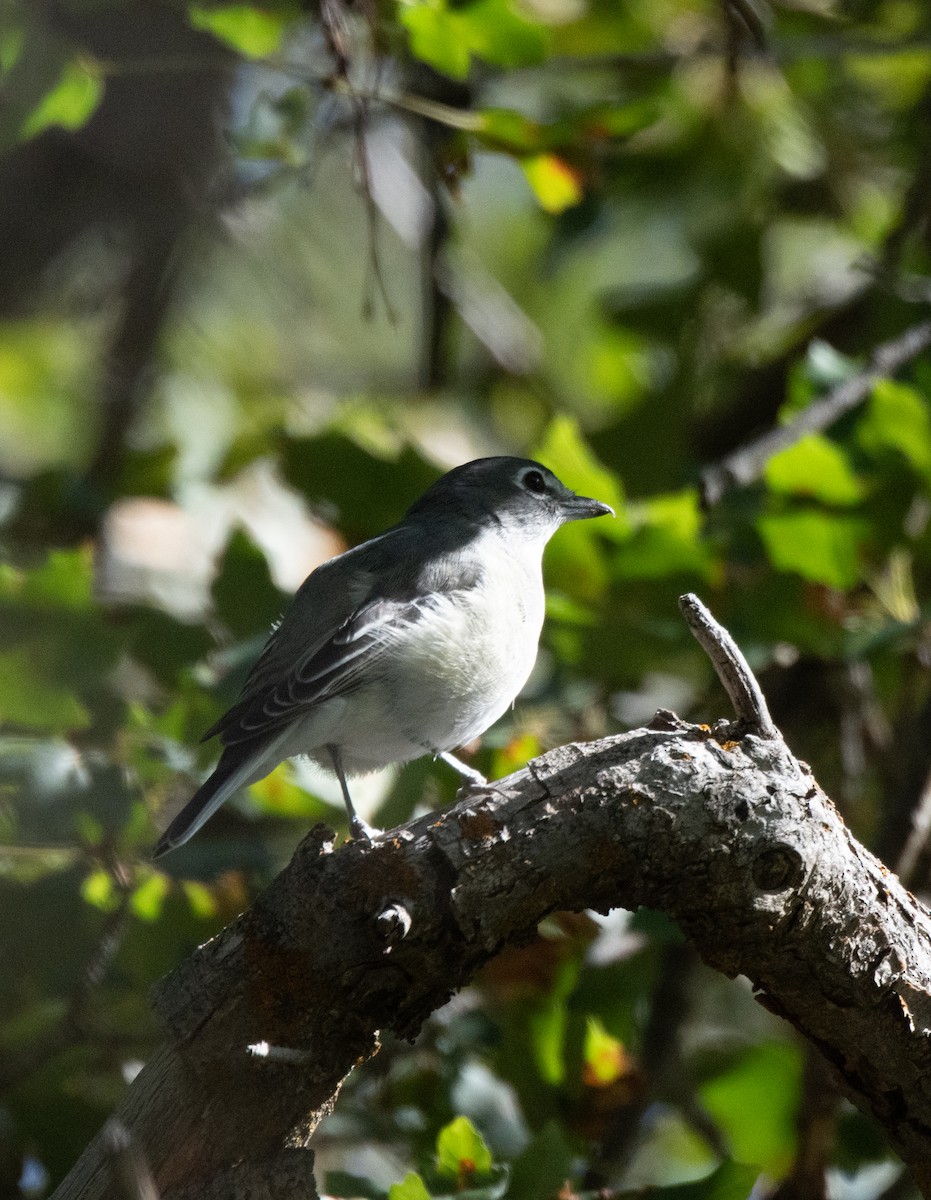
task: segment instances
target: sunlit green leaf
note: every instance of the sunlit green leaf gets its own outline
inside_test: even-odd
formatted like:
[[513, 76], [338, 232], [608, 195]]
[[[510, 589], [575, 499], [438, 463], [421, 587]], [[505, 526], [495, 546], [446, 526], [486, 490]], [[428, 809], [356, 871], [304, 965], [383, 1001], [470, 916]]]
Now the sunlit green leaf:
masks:
[[457, 14], [435, 0], [417, 0], [411, 3], [404, 3], [399, 10], [400, 21], [408, 31], [412, 53], [438, 71], [455, 79], [463, 79], [468, 75], [470, 67], [470, 49], [468, 44], [460, 35]]
[[113, 911], [119, 904], [119, 892], [110, 873], [100, 868], [93, 871], [85, 877], [81, 890], [81, 895], [85, 902], [106, 912]]
[[286, 28], [296, 13], [283, 6], [272, 8], [246, 4], [230, 4], [221, 6], [195, 5], [188, 8], [189, 20], [195, 28], [209, 32], [247, 58], [261, 58], [272, 54], [280, 47]]
[[300, 817], [310, 820], [321, 819], [326, 815], [327, 807], [324, 803], [296, 784], [293, 777], [293, 769], [289, 762], [284, 762], [263, 779], [250, 786], [249, 792], [264, 811], [280, 816], [291, 817]]
[[93, 555], [90, 547], [83, 547], [73, 551], [51, 551], [44, 564], [24, 576], [21, 594], [22, 599], [38, 605], [79, 610], [92, 609]]
[[471, 1175], [488, 1173], [492, 1167], [492, 1157], [486, 1143], [467, 1117], [459, 1116], [443, 1128], [438, 1135], [436, 1144], [437, 1168], [440, 1173], [454, 1178], [467, 1180]]
[[[791, 1162], [796, 1140], [796, 1106], [799, 1100], [801, 1083], [801, 1051], [798, 1046], [785, 1042], [768, 1042], [745, 1050], [728, 1071], [702, 1085], [700, 1092], [702, 1103], [726, 1136], [735, 1158], [741, 1162], [756, 1165], [777, 1178]], [[747, 1120], [747, 1113], [754, 1113], [754, 1120]]]
[[183, 880], [181, 886], [194, 915], [202, 919], [207, 919], [215, 916], [217, 912], [217, 905], [215, 897], [209, 888], [202, 884], [192, 880]]
[[477, 132], [482, 141], [492, 148], [505, 150], [517, 153], [525, 153], [539, 149], [545, 142], [545, 130], [540, 123], [515, 110], [500, 108], [487, 108], [478, 113], [480, 124]]
[[848, 505], [857, 503], [863, 496], [863, 484], [854, 471], [847, 453], [836, 443], [822, 435], [809, 434], [794, 445], [771, 458], [765, 468], [764, 477], [771, 490], [779, 492], [812, 497], [827, 504]]
[[827, 514], [813, 510], [804, 509], [784, 513], [765, 515], [758, 519], [757, 526], [770, 560], [777, 569], [798, 574], [810, 582], [819, 583], [840, 589], [852, 587], [860, 577], [860, 548], [866, 532], [865, 522], [855, 518]]
[[645, 501], [632, 503], [628, 510], [632, 531], [631, 536], [613, 551], [611, 561], [614, 571], [621, 577], [646, 579], [667, 577], [674, 574], [693, 573], [709, 578], [714, 567], [713, 549], [703, 540], [704, 516], [697, 491], [691, 488], [681, 492], [658, 495]]
[[91, 59], [84, 57], [66, 62], [57, 85], [44, 96], [41, 102], [28, 116], [22, 126], [20, 133], [22, 138], [31, 138], [50, 126], [60, 126], [69, 130], [77, 129], [84, 125], [102, 100], [104, 89], [104, 82], [97, 64]]
[[430, 1200], [430, 1195], [420, 1176], [410, 1171], [402, 1182], [391, 1185], [388, 1194], [388, 1200]]
[[460, 27], [472, 51], [481, 58], [500, 67], [517, 67], [531, 65], [542, 61], [545, 56], [548, 42], [548, 34], [545, 27], [523, 15], [514, 0], [473, 0], [456, 10], [461, 19]]
[[873, 453], [883, 450], [894, 450], [900, 452], [912, 466], [926, 476], [931, 476], [931, 414], [928, 402], [917, 390], [903, 383], [886, 379], [876, 384], [863, 417], [857, 425], [857, 437], [863, 447]]
[[163, 904], [170, 887], [169, 879], [159, 872], [153, 872], [135, 888], [130, 899], [130, 906], [134, 914], [145, 921], [154, 921], [160, 916]]
[[477, 0], [458, 6], [447, 4], [447, 0], [404, 0], [399, 9], [399, 19], [408, 32], [413, 54], [454, 79], [464, 79], [468, 74], [472, 55], [503, 67], [527, 65], [541, 61], [546, 52], [547, 32], [543, 27], [519, 14], [510, 0]]
[[584, 1080], [587, 1085], [593, 1087], [603, 1087], [613, 1083], [630, 1069], [630, 1061], [622, 1043], [606, 1031], [600, 1020], [594, 1016], [589, 1016], [586, 1021], [586, 1029], [584, 1047]]
[[558, 214], [581, 202], [584, 194], [583, 181], [580, 173], [562, 158], [555, 154], [547, 153], [524, 159], [521, 166], [540, 205], [547, 213]]

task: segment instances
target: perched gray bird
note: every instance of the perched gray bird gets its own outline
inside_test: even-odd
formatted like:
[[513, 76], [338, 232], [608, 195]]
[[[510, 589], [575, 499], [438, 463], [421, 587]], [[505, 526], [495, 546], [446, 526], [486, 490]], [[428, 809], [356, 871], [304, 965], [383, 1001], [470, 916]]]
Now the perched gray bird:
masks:
[[542, 555], [547, 541], [564, 522], [614, 513], [606, 503], [574, 494], [542, 464], [513, 457], [490, 457], [458, 466], [434, 483], [394, 528], [322, 564], [307, 577], [252, 669], [239, 700], [204, 737], [218, 735], [225, 746], [216, 769], [165, 831], [153, 853], [156, 858], [188, 840], [230, 795], [267, 775], [282, 760], [301, 753], [334, 771], [340, 782], [353, 836], [368, 837], [373, 832], [355, 812], [345, 778], [429, 754], [443, 759], [474, 785], [485, 784], [484, 777], [449, 752], [477, 737], [503, 714], [527, 680], [535, 660], [544, 614]]

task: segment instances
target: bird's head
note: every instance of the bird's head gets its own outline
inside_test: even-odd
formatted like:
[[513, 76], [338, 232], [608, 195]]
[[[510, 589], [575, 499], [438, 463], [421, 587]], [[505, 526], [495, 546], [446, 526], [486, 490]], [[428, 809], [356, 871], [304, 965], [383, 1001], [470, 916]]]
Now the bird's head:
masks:
[[550, 536], [561, 525], [570, 521], [614, 514], [613, 509], [603, 502], [575, 494], [548, 468], [535, 461], [516, 457], [500, 456], [477, 459], [457, 467], [440, 478], [409, 510], [408, 516], [430, 516], [451, 515], [521, 533], [533, 539]]

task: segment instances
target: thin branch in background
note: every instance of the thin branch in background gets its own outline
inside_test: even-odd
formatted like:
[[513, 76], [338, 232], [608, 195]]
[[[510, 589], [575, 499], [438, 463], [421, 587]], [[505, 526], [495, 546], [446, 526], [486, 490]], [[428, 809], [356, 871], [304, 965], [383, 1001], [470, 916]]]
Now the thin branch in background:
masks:
[[912, 812], [911, 827], [905, 843], [895, 864], [895, 872], [905, 885], [910, 885], [914, 876], [915, 869], [931, 835], [931, 773], [929, 773], [919, 798]]
[[380, 296], [390, 323], [395, 326], [398, 321], [398, 316], [390, 298], [382, 267], [380, 248], [381, 219], [374, 197], [366, 143], [366, 131], [368, 120], [367, 101], [357, 100], [354, 118], [356, 142], [356, 160], [360, 186], [366, 209], [368, 238], [367, 276], [363, 306], [363, 315], [369, 320], [374, 314], [376, 294]]
[[763, 16], [752, 0], [722, 0], [729, 22], [740, 27], [744, 35], [744, 40], [748, 36], [757, 50], [762, 53], [767, 51], [768, 47], [767, 31]]
[[679, 607], [692, 633], [709, 658], [731, 702], [737, 717], [756, 731], [762, 737], [771, 738], [779, 736], [771, 717], [764, 695], [745, 658], [728, 632], [716, 622], [707, 608], [693, 593], [680, 596]]
[[363, 314], [368, 320], [373, 314], [376, 293], [381, 297], [388, 318], [393, 326], [399, 320], [389, 297], [381, 262], [380, 243], [380, 218], [373, 191], [366, 141], [369, 123], [370, 99], [353, 88], [349, 77], [350, 59], [352, 48], [349, 22], [341, 0], [323, 0], [320, 11], [320, 20], [326, 43], [335, 63], [330, 86], [346, 94], [352, 107], [352, 120], [355, 138], [355, 162], [358, 182], [365, 206], [368, 239], [367, 274], [363, 304]]
[[830, 677], [837, 697], [840, 717], [839, 746], [842, 775], [842, 798], [845, 805], [854, 806], [861, 800], [871, 751], [888, 752], [891, 745], [892, 735], [876, 694], [875, 678], [870, 663], [866, 660], [857, 660], [842, 665], [839, 673], [832, 673]]
[[823, 431], [866, 399], [878, 381], [892, 375], [915, 358], [931, 344], [931, 321], [925, 321], [911, 327], [897, 337], [878, 346], [862, 371], [829, 391], [825, 396], [811, 404], [789, 423], [772, 429], [702, 471], [699, 486], [705, 508], [712, 508], [732, 489], [753, 483], [761, 476], [769, 460], [778, 453], [792, 446], [810, 433]]
[[724, 55], [726, 88], [730, 99], [736, 98], [736, 92], [741, 56], [750, 41], [757, 52], [765, 52], [767, 48], [766, 33], [762, 19], [750, 0], [719, 0], [725, 28], [725, 50]]

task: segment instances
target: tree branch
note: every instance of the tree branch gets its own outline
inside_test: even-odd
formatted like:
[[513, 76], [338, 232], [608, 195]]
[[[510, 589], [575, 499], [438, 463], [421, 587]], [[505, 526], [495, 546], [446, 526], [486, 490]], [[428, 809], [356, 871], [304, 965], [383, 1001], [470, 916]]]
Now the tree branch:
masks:
[[[649, 727], [591, 744], [558, 748], [487, 790], [368, 843], [351, 842], [334, 851], [332, 832], [318, 825], [302, 843], [288, 867], [242, 916], [156, 986], [153, 999], [168, 1038], [128, 1091], [117, 1113], [147, 1161], [162, 1196], [203, 1195], [222, 1172], [224, 1196], [245, 1196], [256, 1179], [309, 1177], [308, 1141], [350, 1070], [377, 1051], [380, 1029], [413, 1039], [426, 1018], [506, 944], [531, 938], [540, 919], [555, 910], [650, 905], [671, 915], [708, 963], [729, 976], [748, 975], [762, 1004], [791, 1022], [825, 1056], [845, 1094], [882, 1124], [928, 1197], [931, 1192], [931, 914], [850, 834], [833, 805], [776, 734], [749, 732], [744, 721], [693, 727], [664, 712]], [[116, 1197], [103, 1144], [97, 1139], [56, 1194], [57, 1199]], [[726, 635], [708, 619], [704, 633], [718, 658]], [[388, 910], [407, 914], [410, 922], [377, 920]], [[750, 704], [762, 728], [760, 698]], [[734, 647], [722, 656], [743, 661]]]
[[758, 479], [773, 456], [795, 444], [807, 434], [824, 430], [867, 398], [876, 382], [895, 373], [931, 344], [931, 320], [911, 327], [897, 337], [878, 346], [862, 371], [829, 391], [825, 396], [809, 405], [791, 423], [773, 428], [705, 469], [702, 473], [699, 486], [705, 507], [710, 508], [719, 502], [725, 494], [734, 488], [748, 485]]

